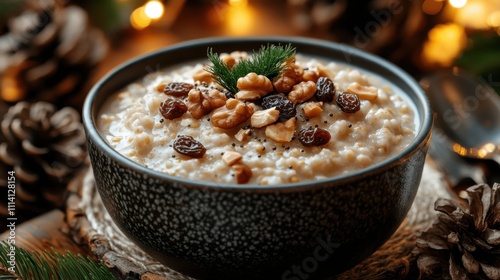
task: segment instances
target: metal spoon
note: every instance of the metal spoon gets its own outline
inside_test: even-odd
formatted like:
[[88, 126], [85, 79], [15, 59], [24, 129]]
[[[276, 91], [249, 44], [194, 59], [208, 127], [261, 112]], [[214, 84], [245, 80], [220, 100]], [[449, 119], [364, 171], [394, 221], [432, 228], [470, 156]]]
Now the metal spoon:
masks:
[[[427, 93], [432, 108], [437, 115], [435, 119], [436, 125], [442, 129], [444, 134], [452, 140], [452, 150], [459, 155], [470, 158], [493, 160], [500, 164], [500, 98], [494, 90], [484, 81], [475, 78], [461, 70], [455, 68], [449, 71], [443, 71], [435, 73], [421, 80], [421, 85]], [[490, 78], [489, 84], [495, 83]]]
[[470, 186], [481, 183], [487, 183], [486, 175], [483, 168], [475, 163], [460, 156], [452, 150], [452, 142], [444, 133], [441, 127], [439, 127], [434, 124], [431, 141], [428, 152], [431, 157], [437, 164], [444, 174], [447, 181], [453, 192], [455, 192], [460, 195], [459, 192]]

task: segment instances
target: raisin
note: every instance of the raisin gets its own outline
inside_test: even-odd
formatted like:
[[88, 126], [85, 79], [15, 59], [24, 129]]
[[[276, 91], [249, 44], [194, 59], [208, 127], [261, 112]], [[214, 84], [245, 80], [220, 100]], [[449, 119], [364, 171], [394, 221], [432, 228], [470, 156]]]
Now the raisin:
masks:
[[315, 94], [315, 96], [318, 101], [327, 102], [332, 102], [334, 99], [335, 92], [336, 92], [334, 84], [332, 80], [326, 77], [320, 77], [316, 83], [318, 91]]
[[206, 149], [201, 143], [190, 136], [183, 135], [179, 135], [174, 142], [173, 145], [174, 150], [183, 155], [185, 155], [194, 158], [202, 158], [206, 151]]
[[354, 113], [360, 110], [360, 101], [357, 95], [349, 93], [344, 92], [340, 92], [338, 95], [337, 100], [337, 104], [343, 112], [350, 113]]
[[277, 107], [275, 108], [280, 112], [279, 116], [281, 120], [287, 120], [293, 117], [295, 117], [296, 113], [296, 106], [292, 101], [288, 100], [285, 96], [275, 94], [273, 95], [269, 95], [263, 98], [262, 97], [261, 106], [265, 109], [269, 109], [273, 107]]
[[159, 109], [162, 116], [167, 119], [171, 120], [179, 117], [183, 115], [188, 110], [187, 106], [183, 101], [174, 99], [173, 98], [169, 98], [164, 101], [161, 104]]
[[177, 82], [171, 82], [165, 87], [163, 92], [167, 95], [175, 96], [178, 97], [183, 96], [187, 96], [190, 90], [194, 88], [194, 85], [190, 84], [191, 83]]
[[331, 137], [330, 133], [326, 130], [320, 128], [314, 127], [316, 128], [311, 128], [303, 129], [298, 132], [298, 138], [302, 145], [307, 147], [312, 146], [320, 146], [326, 144], [330, 141]]

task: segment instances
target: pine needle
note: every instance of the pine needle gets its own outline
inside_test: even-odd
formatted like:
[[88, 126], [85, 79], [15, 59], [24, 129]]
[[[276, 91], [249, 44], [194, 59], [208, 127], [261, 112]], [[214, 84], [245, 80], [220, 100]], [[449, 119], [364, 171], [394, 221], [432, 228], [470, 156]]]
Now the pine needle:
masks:
[[238, 92], [237, 81], [240, 77], [243, 77], [252, 72], [265, 76], [272, 80], [277, 77], [287, 66], [283, 63], [295, 55], [296, 49], [289, 44], [287, 46], [275, 45], [268, 45], [266, 46], [262, 46], [258, 52], [254, 52], [253, 56], [250, 59], [241, 61], [235, 65], [232, 69], [220, 59], [218, 54], [213, 52], [213, 51], [210, 47], [207, 51], [207, 56], [212, 65], [207, 67], [207, 71], [211, 73], [216, 82], [220, 85], [233, 93]]
[[8, 254], [11, 250], [11, 245], [4, 241], [0, 242], [0, 280], [11, 279], [32, 280], [30, 279], [43, 280], [65, 280], [69, 279], [76, 280], [106, 280], [117, 279], [109, 269], [102, 264], [96, 262], [89, 257], [84, 257], [80, 255], [76, 256], [69, 252], [63, 255], [55, 251], [44, 251], [43, 254], [36, 252], [32, 253], [22, 248], [15, 247], [15, 273], [11, 273], [7, 268], [11, 266]]

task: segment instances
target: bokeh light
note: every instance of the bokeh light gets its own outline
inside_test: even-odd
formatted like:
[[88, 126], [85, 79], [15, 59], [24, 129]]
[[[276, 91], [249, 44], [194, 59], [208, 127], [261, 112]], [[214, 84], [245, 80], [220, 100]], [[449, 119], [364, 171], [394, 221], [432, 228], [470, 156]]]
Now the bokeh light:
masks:
[[423, 4], [422, 5], [422, 11], [426, 14], [431, 15], [435, 15], [439, 13], [442, 9], [444, 5], [444, 2], [440, 1], [432, 0], [425, 0]]
[[133, 11], [130, 17], [130, 23], [133, 28], [139, 30], [143, 29], [150, 25], [152, 21], [152, 19], [146, 15], [144, 6], [141, 6]]
[[424, 61], [432, 65], [438, 65], [444, 67], [451, 66], [455, 60], [461, 53], [465, 47], [467, 42], [467, 37], [464, 28], [460, 25], [453, 23], [443, 24], [437, 25], [429, 31], [428, 38], [424, 45], [423, 52], [423, 57]]
[[484, 2], [478, 1], [472, 2], [466, 4], [463, 8], [457, 10], [456, 14], [455, 21], [466, 27], [476, 29], [483, 29], [487, 28], [487, 23], [489, 12], [490, 14], [489, 7]]
[[500, 27], [500, 10], [498, 11], [496, 11], [490, 14], [488, 18], [488, 25], [491, 27], [497, 28]]
[[245, 35], [249, 33], [253, 26], [256, 17], [255, 12], [250, 5], [245, 4], [248, 2], [244, 1], [245, 3], [244, 5], [238, 4], [237, 6], [231, 5], [227, 10], [225, 17], [225, 23], [226, 29], [229, 34], [239, 36]]
[[149, 1], [145, 4], [144, 9], [146, 16], [152, 19], [158, 19], [162, 17], [164, 13], [164, 7], [163, 3], [157, 0], [151, 0], [153, 1]]
[[244, 7], [248, 5], [248, 0], [229, 0], [229, 4], [234, 7]]
[[464, 7], [467, 3], [467, 0], [449, 0], [450, 5], [456, 8], [460, 8]]

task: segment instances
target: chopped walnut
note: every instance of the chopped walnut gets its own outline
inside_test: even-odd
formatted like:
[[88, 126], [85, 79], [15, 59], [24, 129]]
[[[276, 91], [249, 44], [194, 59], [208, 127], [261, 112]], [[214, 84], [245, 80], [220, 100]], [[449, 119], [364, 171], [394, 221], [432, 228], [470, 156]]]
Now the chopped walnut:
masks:
[[309, 102], [303, 106], [304, 114], [306, 117], [311, 118], [321, 115], [322, 111], [323, 113], [322, 105], [323, 107], [323, 102]]
[[273, 81], [273, 85], [276, 91], [282, 93], [287, 93], [291, 91], [294, 85], [299, 84], [302, 80], [302, 76], [304, 72], [303, 68], [295, 64], [295, 58], [291, 58], [285, 63], [287, 67], [284, 71], [281, 72], [279, 77]]
[[360, 99], [369, 100], [374, 100], [376, 99], [378, 95], [377, 90], [378, 89], [372, 86], [368, 87], [369, 86], [364, 86], [356, 82], [354, 83], [353, 83], [347, 88], [347, 92], [354, 94], [356, 94]]
[[165, 88], [167, 85], [166, 83], [161, 83], [156, 86], [156, 90], [160, 93], [163, 93]]
[[302, 75], [303, 68], [296, 64], [296, 57], [294, 56], [290, 58], [281, 65], [283, 65], [287, 66], [289, 68], [294, 68], [300, 76], [301, 75]]
[[235, 138], [239, 141], [241, 142], [245, 142], [245, 141], [249, 140], [252, 133], [253, 132], [249, 129], [243, 129], [243, 128], [239, 130], [238, 133], [235, 134]]
[[284, 63], [287, 63], [289, 68], [295, 69], [294, 70], [298, 76], [302, 76], [304, 73], [304, 68], [299, 65], [295, 63], [295, 57], [291, 57], [287, 62]]
[[256, 112], [252, 115], [250, 120], [251, 122], [251, 126], [256, 128], [260, 128], [268, 125], [273, 123], [277, 121], [279, 117], [280, 111], [275, 108], [277, 107], [273, 107], [266, 110], [261, 110]]
[[223, 153], [222, 159], [228, 166], [232, 166], [233, 165], [242, 159], [242, 155], [240, 153], [232, 151], [227, 151]]
[[221, 53], [219, 56], [220, 59], [227, 65], [229, 69], [232, 69], [234, 65], [235, 65], [241, 61], [244, 60], [248, 59], [248, 57], [249, 57], [247, 52], [238, 51], [234, 51], [229, 54], [227, 53]]
[[244, 77], [239, 78], [237, 82], [237, 86], [240, 91], [234, 97], [240, 100], [255, 100], [259, 99], [269, 93], [273, 91], [273, 86], [270, 80], [266, 77], [262, 75], [258, 75], [252, 72], [248, 74]]
[[203, 67], [195, 72], [193, 75], [193, 79], [195, 82], [206, 83], [207, 85], [213, 82], [214, 81], [211, 73], [207, 71], [206, 71], [205, 67]]
[[318, 73], [320, 77], [322, 76], [327, 77], [333, 80], [334, 79], [336, 75], [331, 68], [325, 66], [321, 64], [318, 64], [317, 67]]
[[212, 124], [217, 127], [227, 129], [232, 128], [244, 122], [250, 118], [254, 112], [254, 108], [252, 106], [248, 105], [243, 102], [236, 99], [227, 99], [225, 106], [219, 108], [214, 111], [212, 115], [211, 120]]
[[253, 174], [251, 169], [246, 165], [244, 163], [238, 162], [232, 166], [233, 171], [234, 169], [236, 179], [238, 184], [244, 184], [249, 182]]
[[291, 142], [292, 139], [294, 135], [296, 124], [296, 118], [294, 117], [290, 119], [283, 123], [279, 123], [267, 126], [265, 132], [266, 137], [267, 137], [278, 143], [286, 143]]
[[320, 77], [319, 73], [317, 71], [309, 70], [304, 70], [304, 72], [302, 76], [302, 80], [305, 81], [311, 81], [315, 83], [317, 82]]
[[202, 118], [205, 115], [216, 109], [225, 105], [227, 99], [224, 93], [220, 92], [219, 90], [213, 89], [201, 91], [198, 89], [192, 89], [188, 94], [187, 103], [188, 111], [192, 114], [193, 118], [198, 119]]
[[235, 51], [231, 53], [221, 53], [219, 56], [220, 60], [226, 64], [229, 69], [232, 69], [234, 65], [243, 60], [249, 59], [248, 58], [248, 53], [246, 52], [239, 51]]
[[290, 92], [294, 85], [295, 85], [300, 82], [301, 82], [302, 78], [301, 76], [297, 75], [294, 69], [288, 69], [281, 73], [281, 74], [277, 79], [273, 81], [273, 84], [276, 91], [282, 93], [286, 93]]
[[237, 63], [236, 58], [231, 55], [227, 53], [221, 53], [219, 56], [220, 60], [222, 60], [226, 66], [230, 69], [234, 68], [232, 67]]
[[296, 104], [302, 103], [313, 97], [317, 90], [317, 87], [315, 83], [311, 81], [306, 81], [308, 82], [302, 82], [294, 86], [288, 96], [289, 100]]

